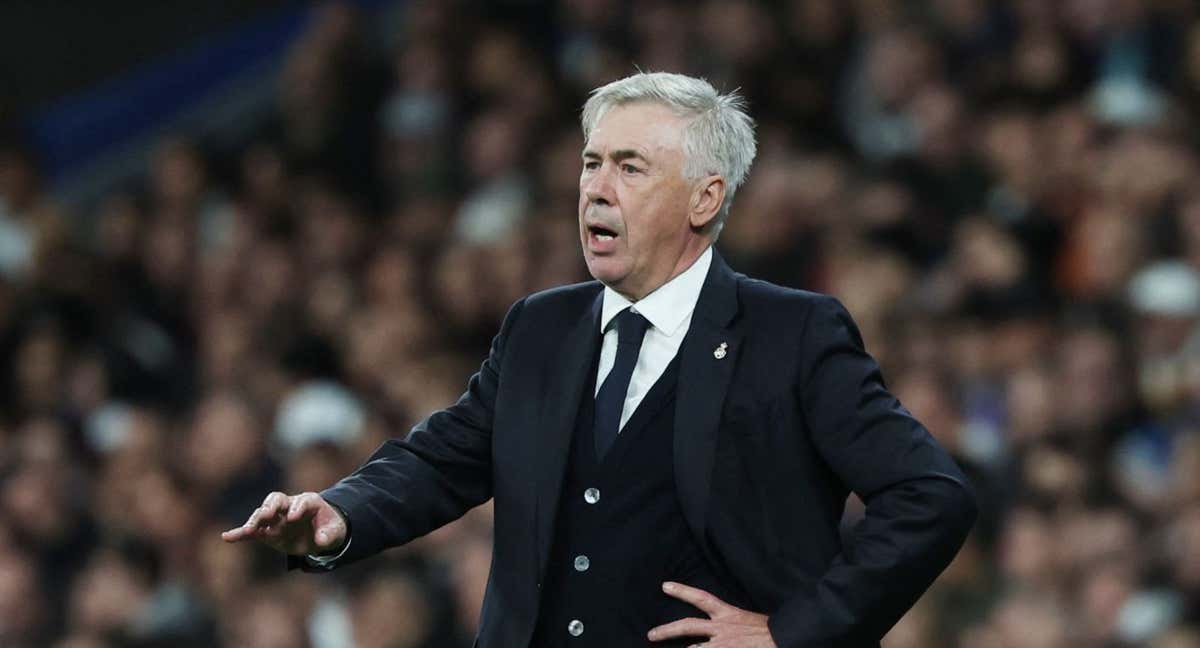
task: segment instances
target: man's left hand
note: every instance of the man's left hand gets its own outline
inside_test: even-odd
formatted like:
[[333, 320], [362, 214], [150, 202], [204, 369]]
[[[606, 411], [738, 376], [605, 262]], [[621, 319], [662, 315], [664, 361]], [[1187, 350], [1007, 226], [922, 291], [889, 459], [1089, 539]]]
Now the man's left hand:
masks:
[[659, 626], [649, 631], [648, 638], [653, 641], [684, 637], [708, 637], [701, 645], [716, 648], [777, 648], [768, 630], [768, 616], [738, 608], [728, 604], [707, 591], [673, 582], [664, 582], [663, 592], [693, 605], [708, 615], [710, 619], [686, 618]]

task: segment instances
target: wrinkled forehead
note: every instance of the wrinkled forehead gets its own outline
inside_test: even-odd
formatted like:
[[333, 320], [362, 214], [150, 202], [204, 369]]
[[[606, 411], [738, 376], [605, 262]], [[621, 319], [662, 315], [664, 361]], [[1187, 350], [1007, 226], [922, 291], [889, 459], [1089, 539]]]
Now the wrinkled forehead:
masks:
[[683, 132], [689, 120], [664, 104], [650, 101], [640, 101], [612, 106], [601, 115], [585, 143], [585, 151], [593, 151], [597, 153], [613, 149], [643, 149], [650, 152], [683, 154]]

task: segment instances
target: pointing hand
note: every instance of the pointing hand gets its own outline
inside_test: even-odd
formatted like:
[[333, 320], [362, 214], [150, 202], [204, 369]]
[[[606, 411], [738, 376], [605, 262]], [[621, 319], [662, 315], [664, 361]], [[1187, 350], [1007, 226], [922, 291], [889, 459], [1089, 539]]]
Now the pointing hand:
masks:
[[272, 492], [265, 499], [262, 505], [252, 513], [244, 525], [224, 532], [221, 537], [228, 542], [236, 542], [251, 538], [257, 539], [267, 546], [287, 554], [298, 555], [336, 553], [346, 543], [347, 527], [346, 522], [338, 511], [316, 493], [308, 492], [292, 496], [279, 492]]

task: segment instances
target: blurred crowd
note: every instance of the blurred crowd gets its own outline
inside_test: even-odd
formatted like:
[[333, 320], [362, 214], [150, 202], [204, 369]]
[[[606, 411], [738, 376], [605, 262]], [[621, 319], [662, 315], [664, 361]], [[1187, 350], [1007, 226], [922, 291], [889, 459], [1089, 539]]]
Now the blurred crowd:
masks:
[[[458, 397], [510, 303], [531, 291], [585, 279], [575, 220], [581, 138], [577, 115], [588, 90], [640, 68], [703, 75], [724, 91], [740, 87], [758, 123], [760, 155], [717, 246], [735, 269], [776, 282], [837, 295], [854, 315], [891, 388], [968, 470], [983, 504], [982, 518], [959, 558], [885, 641], [888, 648], [1200, 647], [1200, 9], [1189, 0], [785, 0], [484, 2], [413, 0], [400, 4], [383, 45], [366, 36], [379, 28], [347, 4], [324, 4], [285, 61], [271, 112], [234, 148], [178, 132], [159, 142], [138, 181], [113, 188], [96, 204], [67, 207], [47, 189], [34, 153], [17, 138], [0, 145], [0, 481], [0, 646], [76, 648], [173, 646], [463, 648], [471, 645], [490, 563], [490, 513], [487, 506], [417, 542], [329, 576], [286, 573], [281, 558], [253, 545], [224, 545], [218, 532], [242, 521], [268, 491], [320, 490], [354, 468], [375, 446]], [[862, 511], [852, 500], [846, 525]]]

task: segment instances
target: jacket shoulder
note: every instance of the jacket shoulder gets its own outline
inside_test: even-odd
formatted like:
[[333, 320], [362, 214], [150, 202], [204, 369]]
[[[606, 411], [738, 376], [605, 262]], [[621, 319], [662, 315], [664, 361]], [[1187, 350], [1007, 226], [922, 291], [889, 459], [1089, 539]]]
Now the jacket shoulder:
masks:
[[556, 287], [530, 294], [521, 300], [523, 320], [527, 315], [529, 321], [560, 321], [564, 322], [573, 321], [592, 307], [603, 288], [602, 284], [595, 280]]
[[739, 294], [744, 325], [777, 341], [790, 340], [797, 345], [818, 345], [827, 342], [847, 339], [860, 348], [864, 345], [861, 334], [856, 323], [846, 307], [834, 296], [822, 293], [780, 286], [761, 280], [739, 277]]
[[525, 299], [526, 307], [540, 308], [544, 307], [583, 306], [590, 306], [603, 287], [601, 283], [595, 280], [583, 282], [550, 288], [530, 294]]
[[751, 278], [744, 275], [737, 274], [739, 296], [742, 306], [750, 310], [767, 309], [778, 314], [780, 311], [798, 314], [808, 313], [813, 307], [840, 308], [840, 303], [837, 299], [827, 294], [777, 285], [764, 280]]

